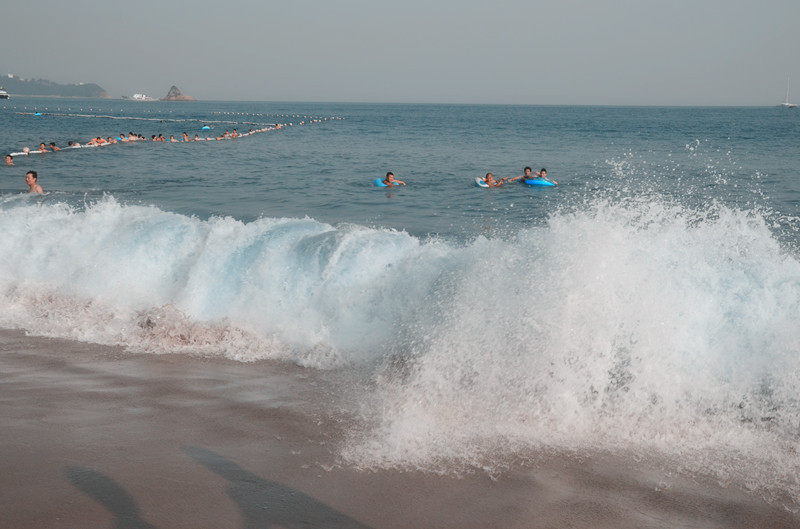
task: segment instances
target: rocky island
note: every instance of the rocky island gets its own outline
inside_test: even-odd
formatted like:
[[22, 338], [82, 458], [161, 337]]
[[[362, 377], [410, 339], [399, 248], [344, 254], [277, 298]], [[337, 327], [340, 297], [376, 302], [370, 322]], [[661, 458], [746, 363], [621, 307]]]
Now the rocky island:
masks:
[[160, 100], [165, 101], [197, 101], [194, 97], [182, 94], [182, 93], [177, 87], [173, 85], [166, 96]]

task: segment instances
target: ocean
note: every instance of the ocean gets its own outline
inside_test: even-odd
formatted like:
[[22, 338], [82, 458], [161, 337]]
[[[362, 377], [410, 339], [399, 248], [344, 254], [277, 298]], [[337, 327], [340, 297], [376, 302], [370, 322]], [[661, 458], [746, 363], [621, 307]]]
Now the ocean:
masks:
[[[481, 472], [494, 476], [554, 452], [576, 457], [599, 452], [656, 461], [666, 470], [742, 487], [791, 510], [800, 509], [800, 325], [800, 111], [775, 108], [589, 107], [229, 102], [174, 103], [15, 97], [0, 104], [0, 148], [4, 154], [55, 142], [59, 146], [129, 133], [216, 137], [226, 131], [267, 130], [232, 140], [169, 143], [137, 142], [14, 157], [14, 165], [0, 167], [0, 327], [42, 336], [124, 348], [130, 354], [176, 354], [198, 362], [221, 356], [260, 371], [291, 364], [330, 387], [331, 400], [302, 405], [340, 417], [347, 433], [336, 448], [339, 464], [358, 469], [419, 470], [448, 475]], [[545, 168], [557, 187], [542, 188], [513, 183], [492, 190], [475, 187], [475, 179], [490, 171], [499, 177], [521, 175], [524, 167]], [[389, 170], [409, 185], [388, 190], [372, 184]], [[36, 170], [45, 195], [28, 195], [24, 177], [27, 170]]]

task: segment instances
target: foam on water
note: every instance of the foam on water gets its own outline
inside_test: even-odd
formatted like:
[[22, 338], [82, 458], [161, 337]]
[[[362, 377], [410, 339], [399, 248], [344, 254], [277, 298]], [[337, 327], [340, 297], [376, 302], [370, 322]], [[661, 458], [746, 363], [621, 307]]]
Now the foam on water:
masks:
[[446, 313], [400, 369], [395, 362], [376, 377], [376, 405], [364, 412], [370, 429], [354, 437], [344, 454], [348, 461], [367, 466], [449, 470], [470, 467], [499, 468], [518, 454], [549, 448], [571, 451], [603, 450], [667, 458], [671, 467], [711, 474], [722, 480], [743, 483], [797, 507], [800, 494], [798, 451], [800, 436], [800, 402], [795, 389], [800, 383], [800, 330], [795, 322], [800, 309], [800, 261], [777, 244], [761, 215], [718, 206], [706, 211], [694, 211], [658, 200], [630, 199], [614, 203], [600, 200], [579, 211], [554, 215], [546, 228], [522, 231], [509, 241], [481, 241], [462, 251], [465, 267]]

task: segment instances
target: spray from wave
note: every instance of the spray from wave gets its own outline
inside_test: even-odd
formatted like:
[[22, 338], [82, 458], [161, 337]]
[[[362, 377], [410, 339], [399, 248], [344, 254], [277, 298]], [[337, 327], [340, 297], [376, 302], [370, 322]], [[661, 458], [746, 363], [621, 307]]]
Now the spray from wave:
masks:
[[515, 458], [552, 449], [580, 453], [604, 451], [665, 459], [672, 468], [711, 474], [720, 480], [746, 484], [770, 499], [798, 507], [800, 500], [798, 449], [800, 437], [800, 401], [794, 389], [800, 384], [800, 331], [795, 321], [800, 309], [800, 261], [777, 242], [762, 214], [717, 205], [701, 211], [642, 197], [610, 201], [599, 199], [574, 212], [552, 215], [546, 228], [524, 230], [508, 241], [480, 241], [462, 251], [465, 267], [445, 313], [404, 363], [391, 362], [374, 380], [373, 400], [363, 412], [367, 430], [354, 435], [342, 455], [350, 463], [363, 466], [450, 471], [477, 467], [493, 471]]

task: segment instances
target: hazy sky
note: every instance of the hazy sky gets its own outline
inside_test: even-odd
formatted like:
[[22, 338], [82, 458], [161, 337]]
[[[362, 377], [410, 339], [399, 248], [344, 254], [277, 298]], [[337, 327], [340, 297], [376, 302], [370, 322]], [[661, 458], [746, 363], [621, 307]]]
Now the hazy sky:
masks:
[[95, 82], [115, 97], [141, 92], [163, 98], [172, 84], [198, 99], [285, 101], [408, 102], [649, 105], [774, 105], [784, 100], [788, 75], [794, 80], [792, 101], [800, 103], [800, 0], [486, 0], [271, 0], [209, 1], [141, 0], [107, 1], [4, 0], [0, 14], [0, 72], [64, 83]]

